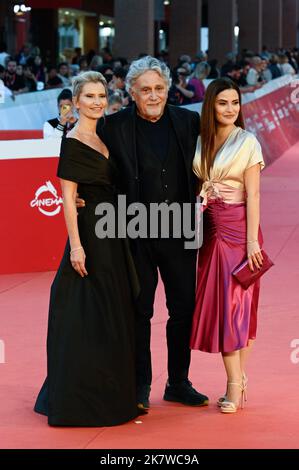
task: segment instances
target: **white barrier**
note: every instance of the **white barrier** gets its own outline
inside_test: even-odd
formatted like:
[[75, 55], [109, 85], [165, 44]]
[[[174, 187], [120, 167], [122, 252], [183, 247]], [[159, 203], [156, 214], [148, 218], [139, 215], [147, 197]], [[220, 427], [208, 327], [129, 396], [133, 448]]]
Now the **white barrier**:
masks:
[[279, 77], [270, 81], [264, 85], [259, 89], [251, 93], [244, 93], [242, 97], [242, 103], [245, 104], [265, 96], [266, 95], [274, 91], [287, 85], [298, 78], [299, 77], [297, 74], [296, 76], [290, 75], [285, 75], [280, 77]]
[[49, 157], [58, 156], [60, 152], [61, 138], [51, 138], [49, 139], [32, 139], [22, 140], [0, 141], [0, 160], [36, 158], [44, 158]]
[[4, 102], [0, 104], [0, 130], [23, 130], [42, 129], [44, 122], [57, 116], [58, 111], [57, 106], [57, 97], [62, 90], [62, 88], [54, 89], [16, 95], [14, 100], [10, 97], [5, 96]]

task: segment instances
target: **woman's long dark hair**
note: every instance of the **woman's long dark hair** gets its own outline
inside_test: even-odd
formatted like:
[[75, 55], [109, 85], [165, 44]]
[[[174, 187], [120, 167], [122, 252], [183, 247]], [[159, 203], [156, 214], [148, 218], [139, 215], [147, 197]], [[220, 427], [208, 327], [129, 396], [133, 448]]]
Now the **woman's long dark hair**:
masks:
[[[203, 179], [209, 178], [209, 173], [214, 161], [214, 151], [217, 128], [217, 124], [215, 114], [215, 103], [217, 95], [223, 91], [229, 89], [233, 89], [238, 93], [240, 105], [241, 107], [241, 93], [239, 88], [235, 82], [228, 78], [224, 77], [215, 80], [209, 84], [206, 91], [201, 114], [201, 172]], [[235, 120], [235, 125], [244, 129], [245, 127], [241, 108], [240, 106], [240, 111], [236, 121]]]

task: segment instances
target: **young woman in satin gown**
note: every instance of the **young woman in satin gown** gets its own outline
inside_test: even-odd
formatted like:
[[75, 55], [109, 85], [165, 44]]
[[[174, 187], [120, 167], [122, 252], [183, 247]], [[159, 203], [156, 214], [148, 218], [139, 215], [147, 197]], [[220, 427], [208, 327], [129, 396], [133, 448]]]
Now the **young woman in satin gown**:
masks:
[[[47, 344], [47, 378], [40, 392], [35, 405], [35, 411], [47, 415], [49, 424], [57, 426], [112, 426], [131, 420], [140, 414], [136, 404], [135, 365], [134, 348], [135, 342], [133, 296], [137, 293], [138, 285], [126, 240], [118, 238], [98, 238], [94, 227], [101, 216], [95, 215], [95, 208], [100, 202], [110, 203], [116, 208], [117, 195], [115, 186], [116, 169], [106, 147], [96, 134], [97, 120], [103, 116], [107, 103], [107, 88], [105, 78], [99, 72], [84, 72], [74, 79], [74, 102], [79, 114], [79, 119], [75, 127], [62, 141], [58, 170], [63, 194], [65, 219], [69, 237], [61, 263], [51, 288]], [[86, 205], [77, 211], [75, 200], [77, 191], [84, 197]]]
[[244, 130], [244, 125], [241, 108], [241, 96], [237, 85], [229, 79], [221, 78], [212, 82], [207, 89], [201, 115], [201, 132], [193, 165], [193, 170], [200, 180], [203, 209], [203, 244], [199, 251], [196, 302], [191, 335], [191, 348], [212, 353], [221, 352], [227, 376], [227, 387], [225, 395], [219, 399], [217, 403], [223, 413], [235, 413], [243, 401], [247, 384], [247, 379], [245, 369], [247, 357], [256, 336], [259, 289], [258, 280], [245, 291], [232, 275], [233, 270], [248, 256], [250, 269], [258, 269], [263, 263], [261, 249], [262, 237], [259, 225], [260, 219], [260, 171], [265, 166], [260, 145], [253, 134]]

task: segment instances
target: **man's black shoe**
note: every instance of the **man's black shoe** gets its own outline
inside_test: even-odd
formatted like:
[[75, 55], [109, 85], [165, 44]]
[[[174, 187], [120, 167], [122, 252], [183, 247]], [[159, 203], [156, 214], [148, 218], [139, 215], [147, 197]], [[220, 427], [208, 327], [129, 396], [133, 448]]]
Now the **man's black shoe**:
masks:
[[173, 402], [177, 402], [181, 403], [185, 405], [194, 406], [205, 406], [209, 404], [209, 400], [208, 397], [198, 392], [192, 387], [192, 383], [188, 380], [175, 384], [170, 384], [167, 382], [164, 395], [164, 400]]
[[149, 397], [151, 389], [150, 385], [141, 385], [137, 386], [137, 406], [141, 409], [147, 410], [150, 407], [149, 402]]

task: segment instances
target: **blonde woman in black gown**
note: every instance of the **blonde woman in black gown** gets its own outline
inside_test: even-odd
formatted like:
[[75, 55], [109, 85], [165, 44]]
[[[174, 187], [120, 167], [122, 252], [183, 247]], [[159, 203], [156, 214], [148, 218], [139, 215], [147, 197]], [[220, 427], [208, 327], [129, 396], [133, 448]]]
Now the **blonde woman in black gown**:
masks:
[[[73, 92], [75, 105], [80, 117], [75, 127], [62, 141], [58, 170], [63, 194], [65, 219], [69, 237], [63, 257], [51, 289], [47, 344], [47, 378], [40, 392], [35, 405], [35, 411], [47, 415], [49, 424], [57, 426], [110, 426], [120, 424], [135, 418], [140, 412], [136, 405], [135, 387], [134, 326], [133, 296], [137, 294], [138, 284], [125, 239], [109, 238], [100, 239], [96, 236], [95, 226], [100, 217], [94, 214], [97, 203], [108, 202], [116, 207], [115, 168], [107, 148], [96, 134], [97, 120], [103, 116], [107, 103], [107, 90], [105, 78], [98, 72], [84, 72], [75, 78]], [[85, 198], [86, 205], [77, 212], [75, 201], [77, 191]]]

